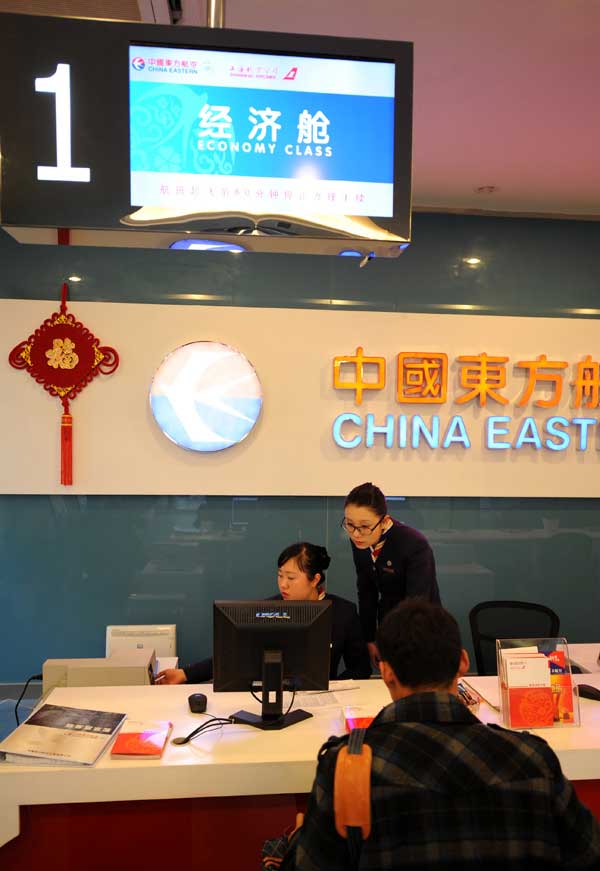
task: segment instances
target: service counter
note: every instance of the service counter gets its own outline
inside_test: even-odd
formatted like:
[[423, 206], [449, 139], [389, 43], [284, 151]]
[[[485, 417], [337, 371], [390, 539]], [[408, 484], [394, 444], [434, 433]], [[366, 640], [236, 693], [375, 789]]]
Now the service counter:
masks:
[[[207, 733], [184, 746], [168, 744], [161, 760], [112, 760], [107, 753], [92, 767], [0, 764], [0, 867], [5, 871], [35, 867], [42, 862], [45, 871], [73, 871], [77, 868], [146, 871], [185, 864], [198, 868], [248, 869], [258, 866], [260, 846], [265, 838], [278, 834], [293, 822], [297, 809], [303, 809], [314, 778], [317, 750], [330, 735], [341, 733], [343, 706], [352, 705], [373, 713], [390, 700], [381, 679], [367, 681], [343, 682], [344, 690], [334, 689], [335, 698], [318, 694], [303, 697], [301, 706], [311, 710], [313, 717], [282, 731], [267, 732], [240, 725], [225, 725], [221, 730]], [[123, 712], [134, 719], [170, 719], [174, 724], [172, 737], [186, 735], [207, 717], [190, 713], [186, 699], [193, 690], [207, 693], [209, 713], [224, 717], [242, 708], [259, 713], [259, 704], [248, 694], [213, 694], [211, 686], [173, 686], [55, 689], [46, 700], [53, 704]], [[568, 777], [576, 781], [577, 791], [600, 819], [600, 703], [581, 699], [582, 726], [539, 731], [554, 748]], [[473, 683], [492, 703], [496, 678], [474, 678]], [[478, 716], [486, 722], [497, 722], [498, 713], [483, 702]], [[600, 686], [600, 675], [580, 675], [575, 679]]]

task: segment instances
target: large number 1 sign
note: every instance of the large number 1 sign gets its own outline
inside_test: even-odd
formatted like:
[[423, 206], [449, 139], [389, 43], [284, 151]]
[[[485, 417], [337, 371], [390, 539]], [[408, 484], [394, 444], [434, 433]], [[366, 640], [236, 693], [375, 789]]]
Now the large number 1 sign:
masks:
[[56, 166], [37, 166], [37, 179], [45, 181], [57, 181], [90, 182], [91, 175], [89, 167], [74, 168], [71, 163], [71, 105], [70, 82], [70, 65], [58, 63], [55, 73], [51, 76], [35, 79], [35, 91], [55, 94], [56, 155]]

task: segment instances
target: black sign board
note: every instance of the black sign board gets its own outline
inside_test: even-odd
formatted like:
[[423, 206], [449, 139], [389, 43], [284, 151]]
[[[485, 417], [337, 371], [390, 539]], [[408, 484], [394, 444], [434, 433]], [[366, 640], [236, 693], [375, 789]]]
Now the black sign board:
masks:
[[[4, 73], [0, 97], [0, 139], [1, 157], [0, 219], [3, 226], [123, 229], [122, 219], [141, 205], [131, 195], [130, 86], [132, 71], [162, 53], [199, 49], [288, 59], [295, 55], [307, 61], [341, 59], [393, 64], [392, 176], [390, 186], [390, 212], [365, 212], [383, 228], [406, 239], [410, 239], [410, 201], [412, 97], [412, 44], [405, 43], [216, 29], [192, 28], [24, 15], [0, 14], [0, 42]], [[293, 78], [293, 68], [284, 70], [281, 63], [281, 78]], [[326, 148], [309, 149], [308, 153], [326, 156]], [[365, 117], [362, 128], [368, 136], [371, 118]], [[319, 202], [314, 211], [327, 212], [327, 205]], [[135, 47], [148, 46], [148, 51], [133, 52]], [[345, 213], [355, 214], [350, 203]], [[279, 199], [278, 212], [286, 211]], [[251, 74], [258, 76], [259, 64]], [[376, 150], [377, 141], [368, 146]]]

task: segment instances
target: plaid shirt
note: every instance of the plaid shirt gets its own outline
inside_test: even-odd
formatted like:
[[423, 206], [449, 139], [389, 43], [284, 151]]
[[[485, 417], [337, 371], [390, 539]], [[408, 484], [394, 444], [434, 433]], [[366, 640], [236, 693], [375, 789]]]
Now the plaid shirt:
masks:
[[[386, 706], [376, 717], [365, 735], [373, 755], [371, 782], [372, 832], [362, 846], [360, 869], [435, 869], [439, 871], [509, 871], [577, 867], [600, 868], [600, 824], [576, 797], [571, 783], [563, 777], [557, 757], [544, 740], [528, 733], [520, 733], [482, 724], [455, 696], [439, 692], [416, 694]], [[351, 865], [346, 841], [335, 832], [333, 808], [333, 780], [338, 748], [347, 738], [331, 739], [322, 749], [304, 823], [294, 844], [295, 867], [304, 871], [346, 871]]]

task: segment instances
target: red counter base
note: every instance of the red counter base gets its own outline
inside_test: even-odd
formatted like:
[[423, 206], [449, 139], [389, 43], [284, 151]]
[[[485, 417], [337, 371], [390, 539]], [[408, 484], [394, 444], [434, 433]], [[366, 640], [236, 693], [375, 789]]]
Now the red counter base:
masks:
[[305, 808], [306, 796], [283, 795], [239, 797], [29, 806], [21, 808], [21, 834], [0, 849], [0, 868], [4, 871], [25, 871], [36, 868], [52, 871], [166, 871], [170, 869], [249, 871], [260, 867], [260, 850], [265, 839], [276, 836], [294, 824], [297, 811]]
[[583, 781], [572, 781], [579, 799], [592, 811], [596, 818], [600, 820], [600, 780], [587, 780]]
[[[174, 868], [207, 871], [222, 869], [229, 871], [250, 871], [260, 867], [260, 850], [265, 839], [278, 835], [294, 824], [296, 812], [305, 810], [307, 795], [263, 796], [28, 806], [21, 809], [21, 834], [0, 849], [0, 868], [4, 871], [25, 871], [36, 868], [53, 871], [167, 871]], [[574, 786], [579, 797], [600, 820], [600, 781], [575, 781]]]

